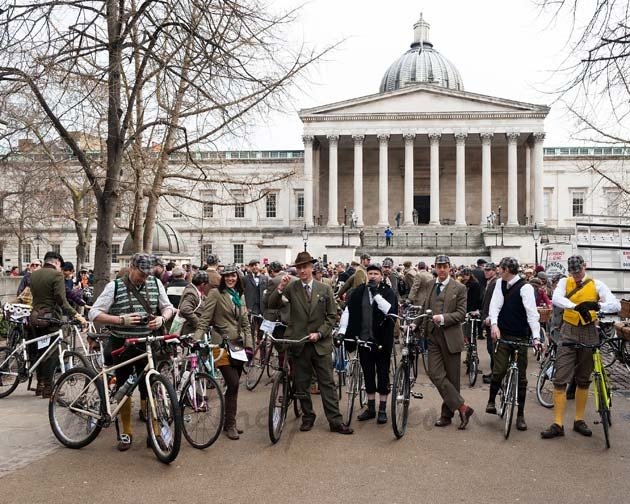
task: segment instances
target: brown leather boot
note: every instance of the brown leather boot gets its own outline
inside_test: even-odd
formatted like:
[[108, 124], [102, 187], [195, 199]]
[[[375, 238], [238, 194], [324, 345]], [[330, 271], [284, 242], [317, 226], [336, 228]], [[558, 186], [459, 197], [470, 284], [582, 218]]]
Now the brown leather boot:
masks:
[[48, 399], [51, 397], [52, 393], [52, 386], [49, 382], [45, 382], [43, 386], [42, 391], [41, 397], [44, 399]]
[[226, 436], [230, 439], [235, 440], [239, 439], [239, 433], [236, 427], [236, 425], [237, 395], [225, 395], [225, 416], [224, 429]]
[[37, 396], [41, 396], [43, 391], [44, 385], [43, 381], [38, 381], [37, 384], [35, 391], [35, 395]]

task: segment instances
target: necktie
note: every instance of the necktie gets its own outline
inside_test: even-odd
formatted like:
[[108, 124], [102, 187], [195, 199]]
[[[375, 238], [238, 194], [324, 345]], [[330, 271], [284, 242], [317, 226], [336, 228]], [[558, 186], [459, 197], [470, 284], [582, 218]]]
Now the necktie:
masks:
[[437, 290], [436, 288], [437, 294], [437, 296], [439, 296], [443, 288], [443, 284], [442, 283], [438, 283], [437, 286]]
[[311, 296], [310, 287], [309, 285], [305, 285], [304, 288], [306, 298], [309, 303], [311, 300]]
[[583, 282], [581, 281], [583, 280], [576, 280], [576, 286], [578, 287], [582, 287]]

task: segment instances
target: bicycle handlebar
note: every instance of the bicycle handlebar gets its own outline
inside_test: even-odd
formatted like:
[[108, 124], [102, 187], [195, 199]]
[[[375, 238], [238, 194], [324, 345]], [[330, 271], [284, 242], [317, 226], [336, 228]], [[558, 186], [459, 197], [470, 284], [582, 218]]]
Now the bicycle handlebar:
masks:
[[358, 338], [343, 338], [344, 343], [345, 342], [349, 342], [357, 344], [357, 346], [361, 346], [367, 348], [373, 347], [375, 346], [378, 350], [382, 349], [382, 345], [378, 345], [373, 341], [369, 341], [361, 340], [357, 337]]
[[521, 342], [509, 340], [507, 340], [499, 338], [497, 341], [498, 343], [506, 345], [515, 347], [519, 346], [524, 347], [533, 347], [532, 343], [526, 342]]
[[306, 342], [310, 337], [311, 336], [307, 335], [297, 340], [280, 338], [275, 338], [271, 333], [268, 337], [274, 342], [276, 343], [297, 344]]
[[166, 341], [174, 339], [179, 338], [179, 335], [175, 334], [169, 334], [165, 335], [151, 335], [146, 337], [134, 338], [129, 338], [125, 339], [124, 345], [116, 349], [111, 352], [112, 356], [116, 356], [120, 354], [125, 351], [127, 347], [138, 343], [158, 341], [161, 340]]

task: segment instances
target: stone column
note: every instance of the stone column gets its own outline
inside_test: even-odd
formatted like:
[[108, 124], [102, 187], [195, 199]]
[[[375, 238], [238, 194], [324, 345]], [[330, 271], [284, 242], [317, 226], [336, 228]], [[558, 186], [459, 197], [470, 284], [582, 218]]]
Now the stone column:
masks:
[[364, 227], [363, 216], [363, 147], [364, 135], [353, 135], [354, 145], [354, 209], [357, 216], [357, 227]]
[[388, 146], [389, 134], [378, 134], [379, 146], [379, 201], [378, 226], [389, 226], [388, 213]]
[[308, 228], [313, 226], [313, 146], [314, 136], [304, 135], [302, 138], [305, 148], [304, 153], [304, 222]]
[[328, 199], [329, 203], [328, 208], [328, 221], [327, 225], [330, 227], [339, 226], [338, 219], [338, 145], [339, 135], [328, 135], [327, 138], [329, 142], [329, 190]]
[[413, 225], [413, 216], [414, 176], [414, 142], [415, 134], [408, 133], [403, 135], [405, 146], [405, 161], [404, 184], [404, 207], [403, 205], [404, 221], [404, 225]]
[[482, 163], [481, 186], [482, 191], [481, 198], [481, 211], [480, 226], [487, 226], [487, 218], [491, 212], [491, 145], [493, 133], [483, 133], [480, 135], [482, 143]]
[[534, 181], [532, 189], [534, 193], [534, 223], [541, 227], [544, 223], [543, 190], [544, 190], [543, 179], [543, 144], [545, 136], [545, 132], [538, 132], [533, 134], [534, 142], [532, 157], [532, 162], [534, 174]]
[[524, 147], [525, 147], [525, 199], [526, 225], [533, 225], [533, 222], [531, 222], [532, 217], [532, 193], [531, 189], [532, 185], [531, 154], [531, 148], [529, 142], [527, 142]]
[[464, 132], [455, 133], [456, 147], [456, 214], [455, 225], [462, 226], [466, 226], [466, 209], [465, 194], [466, 190], [465, 179], [465, 145], [467, 134]]
[[519, 137], [519, 132], [508, 132], [506, 135], [508, 146], [508, 212], [506, 225], [511, 226], [518, 226], [518, 211], [517, 172], [517, 141]]
[[430, 225], [440, 226], [440, 191], [439, 168], [439, 146], [441, 135], [442, 134], [435, 132], [428, 134], [430, 145]]

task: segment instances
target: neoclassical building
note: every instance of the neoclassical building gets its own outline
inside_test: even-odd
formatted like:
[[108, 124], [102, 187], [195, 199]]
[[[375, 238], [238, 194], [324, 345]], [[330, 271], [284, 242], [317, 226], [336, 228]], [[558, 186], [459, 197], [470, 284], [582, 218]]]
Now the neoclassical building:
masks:
[[[624, 215], [623, 193], [614, 183], [598, 174], [594, 167], [623, 181], [630, 180], [630, 149], [622, 147], [543, 147], [548, 107], [466, 91], [461, 76], [453, 64], [436, 50], [429, 37], [429, 24], [421, 16], [413, 27], [413, 39], [409, 49], [385, 70], [378, 93], [303, 110], [298, 114], [303, 124], [304, 151], [197, 152], [197, 163], [221, 168], [245, 178], [268, 174], [272, 183], [246, 190], [224, 184], [197, 188], [206, 203], [202, 204], [166, 199], [159, 210], [159, 221], [177, 235], [177, 250], [159, 250], [162, 255], [198, 264], [210, 250], [227, 262], [247, 262], [252, 258], [289, 262], [306, 246], [314, 255], [331, 260], [349, 260], [365, 250], [377, 258], [388, 255], [397, 258], [431, 258], [437, 251], [450, 253], [456, 261], [469, 262], [480, 256], [497, 259], [509, 253], [526, 262], [534, 262], [533, 226], [543, 230], [547, 242], [575, 240], [577, 222], [593, 215]], [[71, 258], [76, 240], [68, 223], [35, 232], [42, 248], [52, 246]], [[10, 235], [0, 236], [0, 257], [6, 266], [17, 263], [17, 245]], [[114, 270], [126, 264], [125, 233], [117, 233], [113, 242]], [[383, 229], [395, 225], [396, 213], [402, 213], [401, 230], [395, 230], [394, 247], [384, 250]], [[27, 242], [21, 256], [26, 263], [34, 253], [34, 245]], [[253, 203], [251, 191], [264, 190], [266, 195]], [[489, 228], [487, 217], [493, 212], [498, 216], [494, 228]], [[350, 214], [355, 211], [358, 227], [350, 230]], [[217, 201], [232, 201], [232, 205], [212, 204]]]

